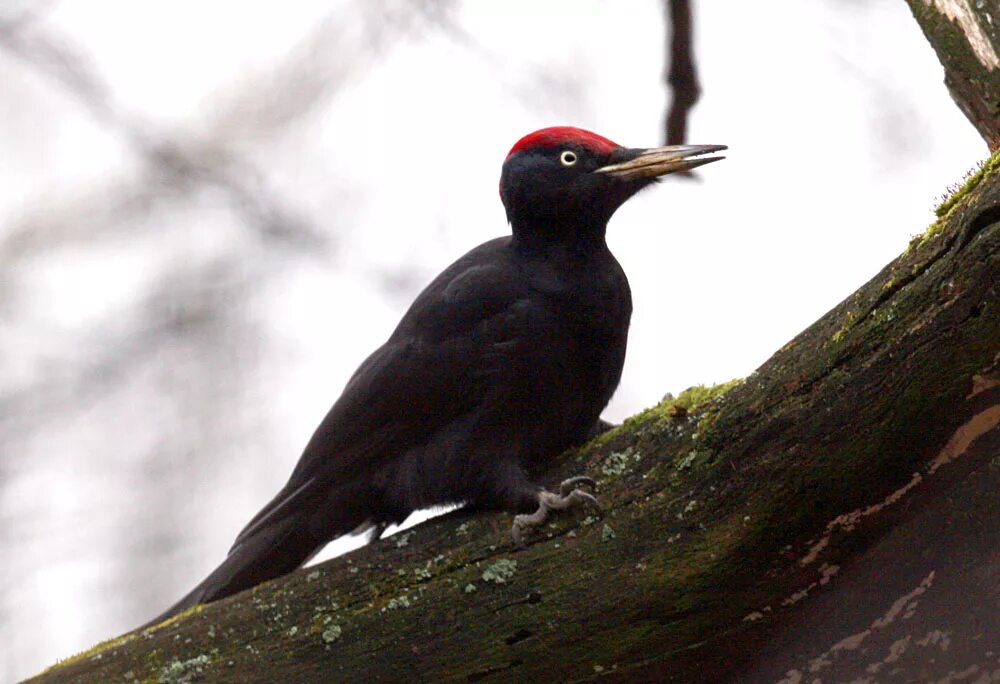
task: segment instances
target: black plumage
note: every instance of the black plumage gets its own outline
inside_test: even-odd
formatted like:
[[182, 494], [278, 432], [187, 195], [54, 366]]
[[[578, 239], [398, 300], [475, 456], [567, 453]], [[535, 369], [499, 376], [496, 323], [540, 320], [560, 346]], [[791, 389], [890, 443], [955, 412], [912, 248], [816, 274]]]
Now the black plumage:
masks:
[[718, 146], [681, 146], [648, 150], [627, 149], [592, 133], [567, 126], [537, 131], [516, 143], [502, 167], [501, 196], [513, 234], [477, 246], [446, 269], [417, 297], [387, 342], [361, 364], [308, 443], [286, 486], [244, 527], [223, 563], [157, 621], [198, 603], [214, 601], [296, 569], [330, 540], [370, 525], [378, 535], [386, 525], [403, 521], [412, 511], [434, 505], [460, 503], [476, 508], [515, 512], [514, 540], [521, 545], [523, 531], [544, 520], [548, 512], [594, 498], [572, 486], [588, 480], [577, 478], [561, 493], [548, 493], [530, 479], [554, 456], [599, 431], [599, 416], [618, 385], [623, 366], [632, 303], [627, 277], [605, 243], [606, 224], [615, 210], [631, 196], [666, 173], [696, 167], [719, 157], [693, 157], [725, 148]]

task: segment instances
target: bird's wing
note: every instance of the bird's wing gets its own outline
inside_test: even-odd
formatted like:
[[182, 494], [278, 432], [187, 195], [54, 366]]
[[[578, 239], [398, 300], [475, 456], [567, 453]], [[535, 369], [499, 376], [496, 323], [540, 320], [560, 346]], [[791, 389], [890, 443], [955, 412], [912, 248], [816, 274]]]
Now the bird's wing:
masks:
[[539, 313], [527, 284], [511, 261], [505, 258], [507, 240], [496, 240], [478, 247], [447, 269], [419, 295], [389, 340], [362, 363], [310, 440], [284, 489], [242, 530], [233, 548], [261, 528], [323, 495], [333, 484], [368, 477], [385, 460], [427, 442], [438, 430], [468, 412], [517, 373], [519, 348]]

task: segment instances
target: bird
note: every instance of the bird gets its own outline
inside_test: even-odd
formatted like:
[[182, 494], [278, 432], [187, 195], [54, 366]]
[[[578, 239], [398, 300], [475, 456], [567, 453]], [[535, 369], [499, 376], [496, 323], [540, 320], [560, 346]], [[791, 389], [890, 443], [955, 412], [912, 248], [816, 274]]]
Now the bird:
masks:
[[472, 511], [498, 510], [514, 514], [510, 535], [516, 548], [524, 548], [526, 534], [546, 521], [551, 512], [583, 504], [596, 505], [592, 479], [583, 475], [566, 480], [552, 493], [533, 480], [559, 454], [610, 427], [599, 416], [620, 383], [633, 304], [627, 276], [605, 242], [607, 224], [616, 210], [635, 194], [670, 173], [690, 170], [725, 157], [708, 155], [727, 149], [725, 145], [683, 145], [629, 149], [593, 132], [570, 126], [555, 126], [531, 132], [516, 142], [503, 161], [499, 190], [511, 234], [480, 244], [446, 268], [418, 295], [386, 342], [361, 363], [307, 444], [286, 485], [243, 527], [223, 562], [194, 589], [146, 626], [154, 624], [196, 605], [215, 601], [298, 569], [332, 538], [368, 532], [377, 540], [388, 525], [401, 523], [415, 510], [456, 503]]

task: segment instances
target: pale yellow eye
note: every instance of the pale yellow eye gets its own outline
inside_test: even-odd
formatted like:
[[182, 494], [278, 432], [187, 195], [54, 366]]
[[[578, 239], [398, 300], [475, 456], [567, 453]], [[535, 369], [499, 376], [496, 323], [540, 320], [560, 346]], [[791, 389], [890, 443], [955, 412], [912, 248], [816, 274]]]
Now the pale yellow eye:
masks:
[[567, 150], [562, 152], [560, 156], [560, 160], [563, 165], [568, 167], [573, 165], [577, 162], [578, 158], [577, 154], [571, 150]]

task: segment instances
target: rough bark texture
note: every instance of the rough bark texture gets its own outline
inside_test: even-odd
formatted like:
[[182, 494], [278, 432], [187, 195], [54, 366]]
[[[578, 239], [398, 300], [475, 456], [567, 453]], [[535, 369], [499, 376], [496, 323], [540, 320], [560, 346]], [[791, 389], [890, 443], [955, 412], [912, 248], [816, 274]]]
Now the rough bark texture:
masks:
[[928, 40], [934, 48], [945, 70], [945, 82], [955, 102], [980, 133], [994, 152], [1000, 147], [1000, 5], [994, 0], [906, 0]]
[[724, 394], [685, 411], [669, 400], [563, 459], [550, 479], [585, 472], [599, 478], [603, 515], [580, 511], [560, 516], [523, 553], [511, 551], [507, 515], [447, 516], [351, 554], [104, 644], [41, 674], [37, 682], [186, 681], [238, 682], [545, 681], [699, 681], [931, 681], [949, 676], [1000, 676], [1000, 278], [1000, 155], [995, 155], [942, 210], [943, 217], [876, 277]]

